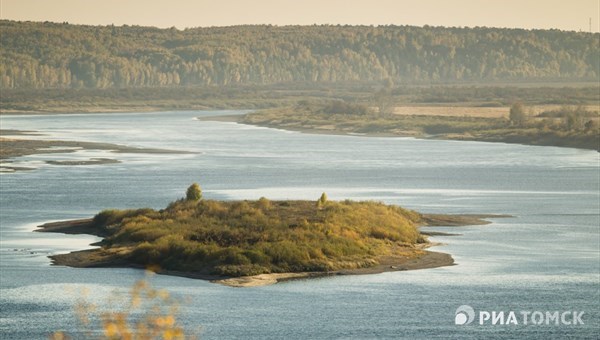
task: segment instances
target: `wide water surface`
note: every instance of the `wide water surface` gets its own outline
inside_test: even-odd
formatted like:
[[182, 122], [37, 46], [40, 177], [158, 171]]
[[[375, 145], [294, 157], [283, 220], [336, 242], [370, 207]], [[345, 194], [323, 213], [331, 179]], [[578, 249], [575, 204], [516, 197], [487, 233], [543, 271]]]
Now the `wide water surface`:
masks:
[[[32, 116], [1, 116], [2, 129], [38, 130], [45, 135], [31, 138], [108, 142], [132, 146], [186, 150], [194, 154], [149, 155], [86, 151], [21, 157], [16, 164], [39, 169], [0, 175], [0, 339], [41, 339], [59, 328], [76, 334], [81, 328], [72, 307], [83, 298], [104, 308], [116, 308], [115, 294], [126, 291], [145, 273], [132, 269], [76, 269], [50, 265], [46, 255], [86, 248], [96, 237], [33, 233], [34, 226], [49, 221], [88, 217], [105, 208], [163, 207], [183, 195], [190, 182], [201, 183], [205, 197], [217, 199], [317, 199], [323, 191], [332, 199], [377, 200], [429, 213], [460, 213], [510, 214], [513, 218], [494, 219], [491, 225], [438, 230], [456, 232], [463, 236], [431, 238], [446, 245], [432, 249], [452, 254], [458, 265], [436, 269], [295, 281], [264, 287], [237, 289], [185, 278], [162, 276], [151, 277], [152, 286], [166, 289], [182, 300], [179, 319], [188, 331], [198, 332], [204, 339], [423, 338], [485, 338], [500, 337], [561, 338], [568, 336], [595, 338], [599, 332], [600, 294], [599, 186], [600, 169], [598, 152], [573, 149], [486, 143], [347, 136], [312, 135], [222, 122], [197, 121], [195, 117], [233, 112], [167, 112], [151, 113]], [[479, 311], [584, 311], [584, 325], [479, 325], [477, 321], [465, 326], [454, 325], [455, 309], [464, 303]], [[118, 158], [119, 164], [80, 166], [47, 165], [43, 160], [83, 160], [95, 157]]]

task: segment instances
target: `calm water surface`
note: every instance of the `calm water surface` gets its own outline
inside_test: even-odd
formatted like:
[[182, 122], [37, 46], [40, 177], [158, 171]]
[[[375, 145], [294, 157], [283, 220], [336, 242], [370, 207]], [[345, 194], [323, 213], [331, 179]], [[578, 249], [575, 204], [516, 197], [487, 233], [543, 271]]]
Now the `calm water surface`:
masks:
[[[50, 265], [46, 255], [83, 249], [97, 237], [33, 233], [34, 226], [49, 221], [88, 217], [105, 208], [161, 207], [182, 196], [189, 183], [200, 182], [206, 197], [217, 199], [254, 199], [263, 196], [273, 199], [317, 199], [324, 190], [331, 199], [378, 200], [429, 213], [474, 213], [511, 214], [515, 218], [495, 219], [487, 226], [452, 229], [463, 236], [432, 238], [446, 245], [433, 249], [453, 254], [457, 266], [415, 271], [297, 281], [265, 287], [237, 289], [185, 278], [155, 276], [150, 280], [155, 288], [166, 288], [183, 301], [179, 318], [188, 331], [197, 331], [204, 339], [423, 338], [491, 338], [495, 337], [560, 338], [568, 337], [596, 338], [599, 331], [600, 295], [600, 193], [600, 169], [598, 152], [561, 148], [484, 143], [302, 134], [230, 123], [197, 121], [195, 117], [233, 112], [166, 112], [162, 113], [31, 116], [1, 116], [2, 129], [38, 130], [45, 135], [28, 138], [92, 141], [191, 151], [195, 153], [173, 155], [121, 154], [102, 151], [82, 151], [21, 157], [17, 165], [38, 167], [34, 170], [0, 175], [0, 339], [43, 339], [54, 330], [63, 329], [75, 334], [80, 328], [72, 308], [87, 289], [86, 300], [106, 308], [114, 308], [112, 296], [127, 290], [144, 272], [131, 269], [76, 269]], [[478, 311], [584, 311], [584, 325], [478, 325], [454, 326], [455, 308], [466, 303]], [[123, 163], [91, 166], [60, 166], [44, 164], [44, 160], [83, 160], [96, 157], [115, 158]]]

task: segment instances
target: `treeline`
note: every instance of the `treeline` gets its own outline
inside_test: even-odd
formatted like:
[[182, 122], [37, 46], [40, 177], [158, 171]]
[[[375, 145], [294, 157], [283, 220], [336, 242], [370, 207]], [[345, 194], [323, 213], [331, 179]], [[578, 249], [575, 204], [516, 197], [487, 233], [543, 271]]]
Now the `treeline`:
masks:
[[3, 88], [112, 88], [225, 85], [241, 84], [262, 85], [282, 83], [302, 83], [313, 84], [391, 81], [395, 84], [450, 82], [599, 80], [600, 68], [598, 61], [599, 34], [543, 30], [532, 31], [519, 29], [388, 26], [244, 26], [188, 29], [182, 30], [132, 26], [85, 26], [51, 23], [18, 22], [2, 20], [0, 24], [0, 83]]

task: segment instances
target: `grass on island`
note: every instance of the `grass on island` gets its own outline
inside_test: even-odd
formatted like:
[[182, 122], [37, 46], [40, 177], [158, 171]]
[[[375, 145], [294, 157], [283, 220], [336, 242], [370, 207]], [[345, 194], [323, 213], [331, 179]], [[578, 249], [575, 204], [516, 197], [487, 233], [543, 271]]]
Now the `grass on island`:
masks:
[[254, 201], [222, 201], [195, 199], [188, 190], [188, 198], [172, 202], [166, 209], [110, 210], [103, 211], [94, 217], [93, 226], [100, 233], [107, 236], [100, 251], [113, 257], [113, 261], [167, 270], [237, 277], [267, 273], [326, 271], [361, 268], [377, 265], [380, 256], [399, 256], [414, 257], [423, 253], [414, 244], [426, 241], [416, 228], [422, 216], [413, 211], [376, 202], [328, 201], [325, 196], [317, 201], [271, 201], [265, 198]]

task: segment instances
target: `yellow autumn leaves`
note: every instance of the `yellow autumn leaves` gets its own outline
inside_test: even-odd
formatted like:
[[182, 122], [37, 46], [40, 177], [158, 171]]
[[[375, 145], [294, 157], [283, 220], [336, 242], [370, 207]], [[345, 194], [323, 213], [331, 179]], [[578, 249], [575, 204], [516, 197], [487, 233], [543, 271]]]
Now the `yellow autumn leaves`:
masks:
[[[128, 294], [128, 300], [124, 308], [98, 313], [95, 305], [84, 302], [76, 303], [75, 310], [77, 317], [84, 329], [85, 339], [133, 340], [153, 340], [157, 339], [170, 340], [196, 338], [191, 336], [187, 336], [176, 318], [178, 310], [178, 302], [172, 298], [168, 291], [155, 289], [150, 286], [147, 280], [141, 279], [134, 284]], [[55, 340], [73, 339], [70, 335], [63, 332], [56, 332], [49, 338]], [[123, 302], [122, 297], [118, 295], [108, 300], [107, 305], [115, 305], [114, 298]]]

